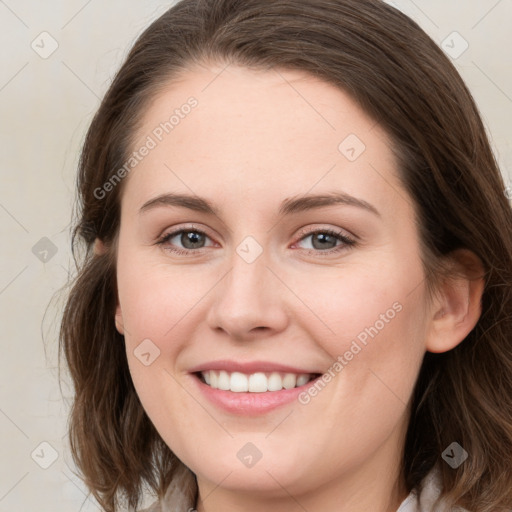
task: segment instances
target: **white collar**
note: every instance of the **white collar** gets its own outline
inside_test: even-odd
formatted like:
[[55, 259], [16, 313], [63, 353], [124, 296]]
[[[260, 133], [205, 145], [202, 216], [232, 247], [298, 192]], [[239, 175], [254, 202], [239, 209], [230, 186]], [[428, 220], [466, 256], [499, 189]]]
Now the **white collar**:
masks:
[[419, 495], [417, 491], [413, 490], [401, 504], [396, 512], [469, 512], [465, 509], [458, 507], [448, 509], [444, 500], [441, 501], [438, 507], [434, 510], [433, 505], [441, 493], [442, 489], [441, 477], [440, 470], [435, 466], [426, 476], [422, 483], [422, 489]]

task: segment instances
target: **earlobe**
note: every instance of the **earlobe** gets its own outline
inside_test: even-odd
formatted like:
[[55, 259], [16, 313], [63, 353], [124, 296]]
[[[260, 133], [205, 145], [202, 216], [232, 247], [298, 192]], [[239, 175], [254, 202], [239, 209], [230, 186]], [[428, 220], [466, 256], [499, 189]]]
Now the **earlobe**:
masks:
[[439, 287], [430, 318], [430, 327], [426, 341], [426, 348], [428, 352], [439, 353], [451, 350], [464, 340], [477, 323], [481, 314], [481, 300], [485, 284], [483, 265], [478, 257], [468, 249], [460, 249], [451, 253], [450, 258], [455, 265], [454, 274], [446, 278]]
[[101, 255], [105, 253], [106, 252], [106, 248], [102, 240], [98, 238], [96, 238], [94, 242], [93, 249], [94, 254], [97, 255]]
[[118, 304], [116, 309], [115, 318], [115, 325], [118, 332], [122, 335], [124, 335], [124, 324], [123, 317], [120, 305]]

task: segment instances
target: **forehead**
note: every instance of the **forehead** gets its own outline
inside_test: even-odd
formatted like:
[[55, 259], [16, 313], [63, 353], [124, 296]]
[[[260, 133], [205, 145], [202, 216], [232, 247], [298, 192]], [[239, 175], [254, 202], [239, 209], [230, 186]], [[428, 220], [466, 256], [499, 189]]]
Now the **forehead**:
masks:
[[[302, 142], [309, 140], [314, 147], [317, 140], [326, 141], [319, 149], [325, 152], [328, 142], [341, 140], [345, 135], [355, 134], [363, 138], [368, 129], [385, 138], [384, 132], [356, 104], [343, 90], [302, 71], [294, 70], [256, 70], [230, 65], [223, 68], [219, 66], [203, 67], [197, 66], [180, 74], [178, 78], [159, 91], [143, 114], [143, 124], [137, 135], [142, 138], [172, 118], [174, 112], [180, 119], [173, 119], [172, 137], [177, 141], [187, 134], [187, 125], [192, 125], [198, 141], [215, 138], [228, 145], [237, 129], [244, 129], [237, 141], [244, 140], [249, 148], [252, 142], [276, 145], [275, 130], [282, 129], [279, 144], [284, 140], [292, 142], [298, 138]], [[197, 104], [190, 113], [186, 105], [192, 97]], [[183, 116], [193, 119], [182, 124]]]
[[388, 180], [396, 180], [396, 163], [386, 134], [374, 120], [368, 117], [344, 91], [304, 72], [292, 70], [253, 70], [241, 67], [220, 65], [193, 68], [181, 74], [179, 80], [171, 82], [156, 95], [145, 112], [132, 149], [136, 152], [145, 146], [150, 147], [128, 175], [127, 194], [140, 203], [150, 196], [162, 192], [161, 188], [223, 198], [236, 193], [239, 198], [247, 197], [248, 189], [260, 195], [260, 201], [276, 196], [303, 194], [314, 188], [319, 192], [335, 187], [359, 196], [364, 188], [368, 198], [383, 192], [394, 194]]

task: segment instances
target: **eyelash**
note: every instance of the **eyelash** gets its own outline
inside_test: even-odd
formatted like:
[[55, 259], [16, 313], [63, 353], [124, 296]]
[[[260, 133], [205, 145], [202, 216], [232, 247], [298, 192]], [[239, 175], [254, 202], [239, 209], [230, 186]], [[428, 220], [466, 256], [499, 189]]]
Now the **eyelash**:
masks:
[[[335, 237], [335, 238], [343, 243], [333, 248], [324, 250], [312, 249], [304, 249], [309, 253], [313, 253], [323, 255], [328, 255], [349, 249], [357, 244], [355, 240], [344, 233], [331, 229], [321, 229], [301, 233], [298, 242], [302, 241], [308, 237], [317, 234], [324, 234]], [[156, 244], [164, 246], [167, 242], [176, 236], [183, 233], [197, 233], [205, 236], [209, 238], [205, 232], [194, 228], [183, 228], [164, 235], [156, 241]], [[191, 253], [200, 253], [205, 247], [197, 249], [184, 249], [169, 247], [165, 248], [165, 249], [180, 255], [187, 255]]]

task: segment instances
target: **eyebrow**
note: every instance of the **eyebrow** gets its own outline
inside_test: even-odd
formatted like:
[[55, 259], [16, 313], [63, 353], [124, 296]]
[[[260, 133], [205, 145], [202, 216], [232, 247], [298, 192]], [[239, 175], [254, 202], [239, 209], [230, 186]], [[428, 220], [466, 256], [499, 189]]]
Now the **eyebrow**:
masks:
[[[288, 198], [283, 201], [279, 209], [279, 216], [286, 216], [291, 214], [334, 205], [340, 205], [355, 206], [370, 212], [379, 217], [381, 216], [380, 212], [372, 205], [366, 201], [352, 196], [343, 192], [332, 192], [327, 194], [309, 195]], [[157, 207], [168, 206], [175, 206], [184, 208], [203, 213], [220, 217], [220, 211], [208, 201], [197, 196], [183, 194], [165, 193], [147, 201], [139, 210], [139, 215]]]

